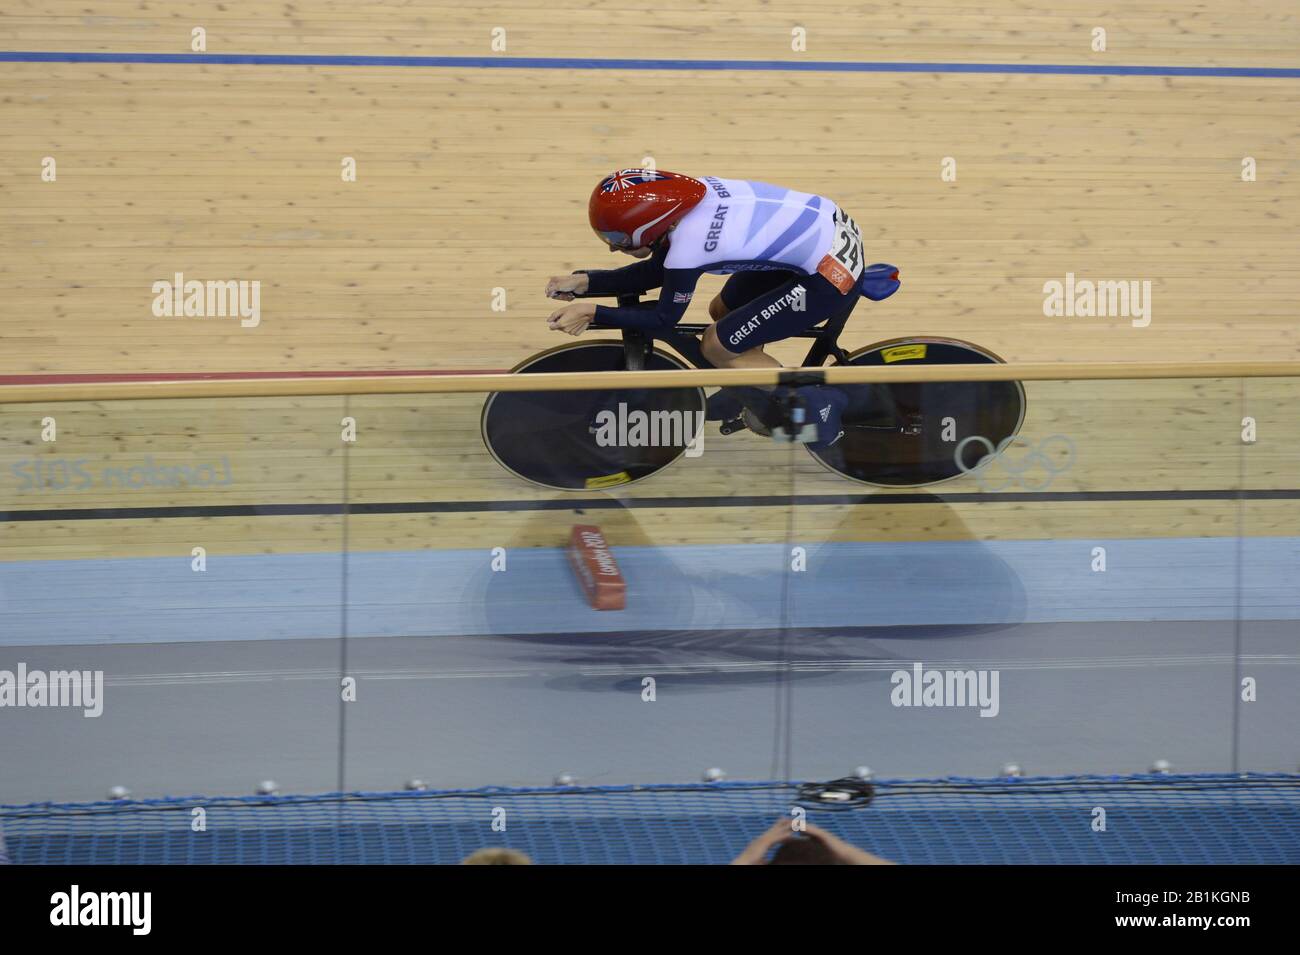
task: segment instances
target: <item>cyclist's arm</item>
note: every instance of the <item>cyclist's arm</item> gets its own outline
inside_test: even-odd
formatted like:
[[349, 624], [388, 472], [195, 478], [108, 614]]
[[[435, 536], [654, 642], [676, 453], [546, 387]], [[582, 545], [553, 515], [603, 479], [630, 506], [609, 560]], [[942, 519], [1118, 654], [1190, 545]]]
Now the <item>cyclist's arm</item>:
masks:
[[588, 275], [587, 295], [598, 295], [642, 293], [648, 290], [660, 287], [663, 281], [666, 249], [660, 248], [649, 257], [622, 268], [610, 270], [577, 270]]
[[597, 305], [593, 321], [614, 327], [647, 330], [663, 330], [675, 326], [685, 314], [700, 274], [698, 270], [663, 269], [662, 274], [661, 294], [657, 302], [649, 302], [630, 307], [613, 307]]

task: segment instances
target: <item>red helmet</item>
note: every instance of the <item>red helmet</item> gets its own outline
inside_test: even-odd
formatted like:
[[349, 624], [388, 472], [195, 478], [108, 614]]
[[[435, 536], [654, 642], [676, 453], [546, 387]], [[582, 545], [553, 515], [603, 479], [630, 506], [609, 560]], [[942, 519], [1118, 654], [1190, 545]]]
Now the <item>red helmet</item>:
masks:
[[703, 183], [690, 177], [662, 170], [624, 169], [605, 177], [595, 188], [589, 202], [589, 218], [592, 228], [603, 240], [624, 249], [638, 249], [653, 245], [706, 195], [707, 189]]

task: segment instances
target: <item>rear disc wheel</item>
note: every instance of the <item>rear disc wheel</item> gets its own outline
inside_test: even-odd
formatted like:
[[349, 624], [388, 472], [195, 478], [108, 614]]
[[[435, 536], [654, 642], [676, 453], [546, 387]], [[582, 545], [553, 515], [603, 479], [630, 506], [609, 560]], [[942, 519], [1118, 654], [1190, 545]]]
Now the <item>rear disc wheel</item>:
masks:
[[[1019, 381], [983, 381], [979, 382], [931, 382], [878, 385], [869, 384], [836, 386], [850, 395], [850, 403], [843, 415], [845, 434], [833, 446], [808, 452], [828, 469], [857, 482], [885, 488], [923, 487], [948, 481], [983, 466], [993, 458], [987, 448], [999, 448], [1018, 433], [1024, 421], [1026, 405], [1024, 389]], [[911, 337], [876, 343], [850, 354], [848, 364], [860, 367], [878, 366], [1001, 363], [1001, 359], [983, 348], [951, 338]], [[902, 432], [906, 425], [920, 430], [916, 435]]]

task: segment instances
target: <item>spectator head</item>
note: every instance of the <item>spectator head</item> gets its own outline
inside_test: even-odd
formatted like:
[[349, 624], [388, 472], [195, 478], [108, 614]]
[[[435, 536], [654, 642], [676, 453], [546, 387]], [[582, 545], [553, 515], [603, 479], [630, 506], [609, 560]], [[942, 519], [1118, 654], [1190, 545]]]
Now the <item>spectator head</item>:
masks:
[[778, 846], [767, 864], [772, 865], [833, 865], [844, 864], [822, 840], [801, 837], [787, 839]]
[[483, 848], [466, 857], [461, 863], [465, 865], [531, 865], [532, 861], [527, 855], [516, 850], [505, 848]]

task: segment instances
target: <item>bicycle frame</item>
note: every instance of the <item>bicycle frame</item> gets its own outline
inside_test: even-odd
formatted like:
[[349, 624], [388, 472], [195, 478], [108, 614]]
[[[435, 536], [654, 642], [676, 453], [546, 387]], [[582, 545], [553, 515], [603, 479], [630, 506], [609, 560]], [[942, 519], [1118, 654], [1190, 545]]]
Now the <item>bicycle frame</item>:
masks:
[[[655, 341], [661, 341], [670, 346], [697, 369], [715, 368], [703, 355], [700, 336], [711, 326], [706, 324], [680, 324], [664, 330], [651, 333], [593, 322], [589, 330], [621, 332], [624, 341], [626, 366], [627, 370], [644, 370], [648, 356], [653, 352]], [[840, 363], [848, 363], [848, 354], [838, 345], [838, 339], [853, 309], [849, 307], [816, 325], [790, 337], [812, 339], [813, 343], [802, 364], [805, 368], [821, 366], [830, 356]], [[640, 296], [636, 294], [617, 295], [618, 307], [632, 307], [640, 303]]]

